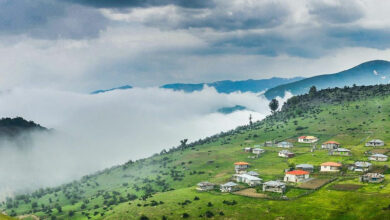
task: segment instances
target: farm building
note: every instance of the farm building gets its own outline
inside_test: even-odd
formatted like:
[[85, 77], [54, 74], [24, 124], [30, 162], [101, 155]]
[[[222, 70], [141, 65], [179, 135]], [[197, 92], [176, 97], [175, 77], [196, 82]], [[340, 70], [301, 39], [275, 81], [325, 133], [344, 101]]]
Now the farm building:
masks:
[[289, 142], [285, 141], [281, 142], [280, 141], [277, 145], [278, 147], [285, 148], [292, 148], [293, 146], [293, 144]]
[[336, 172], [340, 171], [342, 164], [334, 162], [326, 162], [321, 164], [321, 170], [319, 171], [324, 172]]
[[252, 149], [254, 148], [249, 147], [245, 147], [244, 150], [244, 152], [248, 152], [248, 153], [252, 152]]
[[252, 151], [253, 154], [255, 154], [259, 155], [265, 152], [265, 150], [260, 148], [254, 148]]
[[301, 143], [316, 143], [318, 140], [318, 138], [313, 136], [301, 136], [298, 138], [298, 142]]
[[245, 173], [248, 167], [249, 167], [249, 163], [245, 162], [236, 162], [235, 164], [234, 162], [235, 168], [236, 173]]
[[261, 179], [257, 177], [246, 174], [237, 174], [233, 176], [237, 182], [245, 183], [249, 185], [250, 186], [256, 186], [261, 184], [262, 179]]
[[227, 182], [229, 183], [222, 184], [220, 187], [220, 191], [223, 192], [233, 192], [239, 190], [239, 188], [237, 184], [233, 182]]
[[322, 144], [322, 148], [325, 149], [336, 149], [340, 147], [340, 144], [338, 142], [334, 141], [328, 141], [326, 142], [325, 142]]
[[383, 143], [385, 142], [379, 139], [374, 139], [370, 141], [365, 144], [365, 146], [370, 147], [370, 146], [374, 147], [379, 146], [384, 146], [385, 143]]
[[265, 147], [272, 147], [273, 145], [273, 141], [266, 141], [264, 144]]
[[329, 154], [335, 156], [350, 156], [352, 155], [350, 150], [345, 148], [335, 148], [337, 149], [333, 149], [329, 151]]
[[309, 173], [308, 171], [298, 170], [294, 170], [285, 173], [284, 181], [287, 182], [303, 182], [309, 179]]
[[314, 166], [310, 164], [299, 164], [298, 166], [297, 164], [295, 168], [298, 170], [308, 171], [309, 172], [313, 172], [314, 168]]
[[370, 156], [369, 159], [369, 160], [374, 161], [386, 161], [388, 160], [388, 156], [387, 156], [383, 154], [374, 154]]
[[361, 172], [365, 172], [367, 171], [371, 168], [372, 164], [368, 162], [363, 162], [357, 161], [359, 162], [355, 162], [352, 168], [354, 171]]
[[197, 184], [197, 188], [195, 188], [199, 191], [206, 191], [213, 190], [215, 185], [215, 184], [208, 182], [201, 182]]
[[278, 155], [279, 157], [290, 158], [295, 156], [295, 154], [287, 150], [281, 150], [283, 151], [279, 151]]
[[359, 178], [361, 182], [376, 183], [380, 183], [384, 181], [384, 176], [383, 174], [375, 173], [367, 173], [363, 175]]
[[259, 177], [259, 174], [257, 172], [253, 171], [249, 171], [247, 174], [255, 177]]
[[270, 181], [263, 183], [263, 189], [261, 190], [265, 191], [281, 193], [284, 193], [286, 190], [286, 184], [280, 181]]

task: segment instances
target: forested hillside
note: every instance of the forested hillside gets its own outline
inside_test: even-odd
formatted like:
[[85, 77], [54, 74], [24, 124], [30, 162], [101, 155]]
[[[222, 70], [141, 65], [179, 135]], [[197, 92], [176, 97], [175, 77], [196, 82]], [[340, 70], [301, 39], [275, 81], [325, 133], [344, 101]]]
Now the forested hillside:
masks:
[[[294, 97], [288, 100], [281, 110], [261, 121], [190, 143], [183, 140], [178, 147], [165, 150], [148, 158], [135, 161], [129, 161], [125, 164], [107, 169], [84, 177], [80, 180], [53, 188], [40, 189], [30, 194], [19, 195], [4, 202], [0, 207], [9, 215], [32, 215], [47, 219], [205, 219], [384, 219], [390, 218], [390, 181], [389, 162], [371, 161], [372, 165], [371, 172], [383, 173], [385, 177], [384, 183], [361, 183], [358, 178], [363, 174], [349, 169], [356, 161], [367, 161], [370, 154], [379, 153], [389, 155], [390, 149], [390, 84], [376, 86], [357, 86], [317, 91], [313, 88], [310, 93]], [[196, 183], [204, 181], [220, 184], [230, 181], [235, 172], [233, 163], [243, 161], [250, 163], [250, 170], [258, 172], [263, 182], [271, 180], [282, 180], [286, 169], [293, 169], [298, 164], [314, 164], [314, 171], [309, 175], [317, 181], [309, 186], [302, 183], [288, 183], [286, 192], [281, 194], [262, 191], [261, 185], [253, 188], [240, 182], [239, 186], [242, 190], [236, 193], [221, 193], [218, 189], [207, 192], [197, 192]], [[276, 142], [289, 141], [295, 146], [290, 149], [296, 157], [284, 158], [277, 156], [281, 148], [274, 146], [261, 146], [266, 151], [258, 157], [253, 157], [251, 153], [244, 152], [242, 148], [262, 145], [267, 141]], [[321, 149], [321, 143], [329, 140], [336, 141], [351, 151], [352, 156], [335, 156], [325, 149]], [[329, 173], [319, 172], [320, 164], [331, 161], [341, 163], [342, 167], [340, 172]], [[298, 143], [297, 138], [303, 135], [311, 135], [319, 138], [318, 145]], [[382, 139], [386, 144], [381, 147], [365, 147], [365, 143], [372, 139]]]

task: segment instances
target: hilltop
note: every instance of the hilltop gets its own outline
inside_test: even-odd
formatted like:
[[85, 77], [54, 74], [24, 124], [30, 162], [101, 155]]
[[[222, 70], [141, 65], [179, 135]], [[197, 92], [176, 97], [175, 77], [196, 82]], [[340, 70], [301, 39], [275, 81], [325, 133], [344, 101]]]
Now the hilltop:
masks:
[[[132, 161], [86, 176], [79, 180], [58, 187], [41, 189], [30, 194], [20, 195], [6, 201], [0, 208], [10, 215], [18, 215], [33, 214], [42, 218], [73, 219], [204, 219], [208, 218], [221, 219], [256, 219], [260, 216], [264, 219], [386, 219], [390, 217], [390, 173], [388, 168], [390, 162], [373, 162], [372, 171], [383, 173], [386, 181], [378, 184], [358, 182], [360, 174], [347, 168], [356, 161], [367, 161], [370, 153], [381, 153], [389, 155], [390, 131], [389, 119], [390, 111], [390, 85], [377, 85], [375, 86], [358, 86], [327, 89], [293, 97], [287, 101], [281, 110], [263, 120], [187, 144], [184, 140], [178, 147], [162, 151], [149, 158]], [[288, 184], [286, 192], [282, 195], [275, 193], [263, 193], [260, 186], [240, 194], [222, 193], [217, 190], [208, 192], [196, 192], [196, 183], [204, 181], [220, 184], [227, 183], [235, 172], [233, 163], [243, 161], [250, 163], [250, 169], [259, 173], [263, 182], [271, 180], [283, 180], [285, 169], [293, 168], [298, 164], [314, 164], [314, 172], [309, 175], [319, 181], [315, 187], [304, 187], [300, 184]], [[274, 146], [262, 146], [265, 152], [257, 158], [250, 153], [244, 152], [242, 148], [262, 145], [267, 141], [290, 141], [295, 147], [288, 149], [295, 153], [295, 157], [289, 158], [278, 157], [279, 148]], [[339, 142], [343, 148], [351, 150], [351, 156], [334, 156], [320, 147], [321, 143], [332, 140]], [[319, 165], [327, 161], [337, 162], [343, 165], [341, 172], [333, 173], [319, 173]], [[317, 147], [313, 152], [313, 144], [297, 143], [297, 138], [303, 135], [312, 135], [319, 138]], [[364, 147], [365, 143], [372, 139], [381, 139], [387, 144], [382, 147]], [[247, 184], [238, 184], [243, 188], [247, 188]]]
[[279, 85], [294, 82], [303, 79], [302, 77], [288, 78], [282, 78], [275, 77], [268, 79], [254, 80], [252, 79], [240, 81], [233, 81], [227, 80], [208, 83], [190, 84], [178, 83], [172, 84], [168, 84], [161, 86], [161, 88], [170, 89], [177, 91], [191, 92], [198, 91], [202, 90], [204, 86], [208, 86], [214, 88], [220, 93], [245, 92], [255, 92], [253, 93], [261, 92]]
[[366, 62], [347, 70], [342, 71], [337, 73], [331, 74], [320, 75], [285, 84], [277, 86], [266, 91], [265, 95], [269, 100], [278, 96], [283, 97], [287, 91], [291, 92], [294, 95], [298, 95], [303, 94], [308, 92], [310, 87], [314, 85], [318, 89], [322, 89], [338, 87], [351, 86], [354, 84], [359, 85], [370, 85], [387, 84], [390, 79], [390, 62], [382, 60], [376, 60], [372, 61]]
[[25, 132], [32, 131], [43, 131], [48, 129], [32, 121], [28, 121], [21, 117], [17, 117], [15, 118], [1, 118], [0, 121], [0, 137], [15, 137]]

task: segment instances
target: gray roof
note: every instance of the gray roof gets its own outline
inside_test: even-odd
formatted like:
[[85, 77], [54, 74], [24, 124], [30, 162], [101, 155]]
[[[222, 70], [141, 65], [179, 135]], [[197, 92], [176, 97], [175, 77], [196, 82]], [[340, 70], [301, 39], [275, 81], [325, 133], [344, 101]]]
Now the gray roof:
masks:
[[384, 175], [383, 174], [375, 173], [367, 173], [362, 176], [364, 176], [372, 178], [384, 178]]
[[277, 143], [280, 144], [286, 144], [290, 145], [291, 143], [286, 141], [282, 141], [282, 142]]
[[363, 162], [357, 161], [359, 162], [355, 162], [355, 166], [362, 167], [370, 167], [372, 164], [368, 162]]
[[368, 142], [372, 142], [379, 143], [383, 143], [385, 142], [379, 139], [374, 139]]
[[344, 152], [350, 152], [350, 150], [345, 148], [338, 148], [333, 151]]
[[237, 186], [237, 184], [233, 182], [230, 182], [223, 184], [220, 186], [227, 187]]
[[383, 154], [374, 154], [370, 156], [379, 157], [384, 157], [386, 158], [389, 157]]
[[253, 171], [250, 171], [246, 174], [254, 176], [258, 176], [259, 174], [257, 172]]
[[250, 181], [261, 181], [262, 179], [257, 177], [246, 174], [237, 174], [239, 175], [235, 175], [240, 177], [246, 179]]
[[285, 186], [286, 184], [280, 181], [267, 181], [269, 182], [265, 182], [264, 185], [276, 187], [281, 186]]
[[297, 167], [295, 168], [314, 168], [314, 166], [310, 164], [300, 164], [295, 166]]
[[278, 153], [286, 154], [293, 153], [287, 150], [283, 150]]
[[201, 182], [196, 185], [198, 186], [214, 186], [215, 184], [205, 181], [206, 182]]

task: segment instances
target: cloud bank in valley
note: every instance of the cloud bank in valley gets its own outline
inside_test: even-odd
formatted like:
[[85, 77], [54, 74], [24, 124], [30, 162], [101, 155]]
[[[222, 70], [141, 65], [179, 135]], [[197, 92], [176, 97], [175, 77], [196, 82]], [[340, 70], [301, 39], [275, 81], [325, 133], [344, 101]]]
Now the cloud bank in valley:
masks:
[[[39, 89], [16, 89], [7, 91], [0, 94], [0, 115], [4, 117], [21, 116], [56, 130], [51, 134], [34, 134], [32, 143], [23, 150], [14, 146], [10, 143], [1, 142], [0, 151], [0, 195], [4, 196], [16, 190], [29, 190], [40, 187], [57, 185], [80, 177], [95, 171], [128, 161], [145, 157], [180, 144], [179, 140], [186, 138], [195, 140], [248, 123], [249, 113], [256, 121], [264, 118], [269, 112], [267, 100], [258, 94], [246, 93], [218, 94], [213, 88], [206, 88], [202, 91], [191, 93], [178, 92], [156, 88], [136, 88], [129, 90], [112, 92], [94, 95]], [[218, 108], [242, 105], [254, 111], [242, 111], [227, 115], [216, 113]]]

